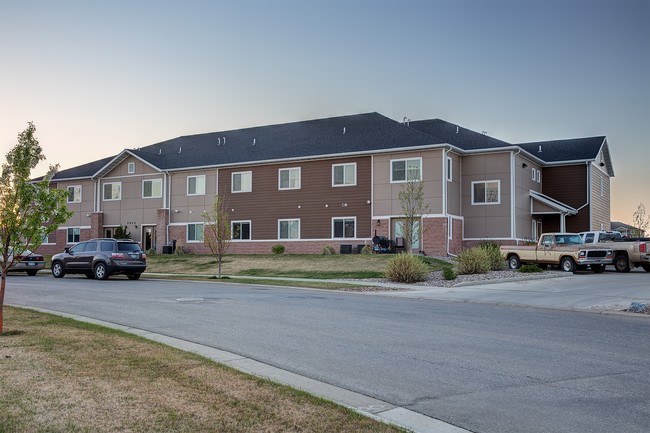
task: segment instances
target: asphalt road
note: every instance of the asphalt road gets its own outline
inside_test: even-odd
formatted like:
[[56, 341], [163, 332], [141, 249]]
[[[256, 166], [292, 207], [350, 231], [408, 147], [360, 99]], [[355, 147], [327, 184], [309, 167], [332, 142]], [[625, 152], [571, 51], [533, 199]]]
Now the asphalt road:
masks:
[[474, 303], [375, 296], [312, 290], [175, 281], [146, 280], [130, 281], [117, 277], [104, 282], [70, 276], [58, 281], [44, 274], [34, 277], [11, 275], [8, 280], [6, 303], [16, 305], [32, 306], [95, 318], [187, 340], [235, 353], [293, 372], [395, 404], [475, 432], [650, 432], [650, 319], [644, 318]]

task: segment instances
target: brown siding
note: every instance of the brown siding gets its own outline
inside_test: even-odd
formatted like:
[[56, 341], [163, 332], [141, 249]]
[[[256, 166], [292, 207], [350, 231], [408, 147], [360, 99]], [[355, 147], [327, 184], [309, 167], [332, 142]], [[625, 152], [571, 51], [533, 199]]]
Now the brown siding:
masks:
[[[584, 164], [570, 166], [552, 167], [544, 168], [542, 174], [542, 182], [543, 186], [542, 193], [555, 199], [576, 209], [580, 208], [587, 203], [587, 166]], [[569, 232], [577, 232], [589, 230], [590, 225], [589, 220], [589, 206], [585, 206], [577, 215], [566, 217], [566, 230]], [[559, 216], [554, 218], [547, 217], [543, 219], [543, 231], [559, 230]], [[557, 228], [553, 223], [554, 219], [557, 219]]]
[[[231, 221], [250, 220], [253, 240], [270, 240], [278, 238], [278, 219], [300, 219], [300, 239], [328, 239], [332, 237], [332, 217], [356, 217], [356, 230], [357, 238], [371, 238], [371, 207], [368, 202], [371, 197], [371, 157], [354, 158], [288, 163], [219, 170], [219, 189], [227, 198]], [[357, 185], [332, 187], [332, 164], [357, 163]], [[297, 190], [278, 190], [279, 169], [301, 167], [301, 188]], [[231, 193], [231, 173], [241, 171], [252, 171], [252, 192], [238, 193]]]

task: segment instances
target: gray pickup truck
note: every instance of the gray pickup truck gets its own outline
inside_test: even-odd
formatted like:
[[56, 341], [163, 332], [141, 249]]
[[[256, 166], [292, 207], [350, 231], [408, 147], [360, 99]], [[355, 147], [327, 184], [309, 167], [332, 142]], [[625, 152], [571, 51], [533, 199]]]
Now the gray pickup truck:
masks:
[[628, 272], [635, 267], [642, 267], [646, 272], [650, 272], [650, 238], [624, 238], [619, 232], [603, 231], [595, 231], [591, 232], [581, 232], [580, 234], [585, 245], [598, 245], [612, 249], [614, 257], [613, 264], [617, 272]]

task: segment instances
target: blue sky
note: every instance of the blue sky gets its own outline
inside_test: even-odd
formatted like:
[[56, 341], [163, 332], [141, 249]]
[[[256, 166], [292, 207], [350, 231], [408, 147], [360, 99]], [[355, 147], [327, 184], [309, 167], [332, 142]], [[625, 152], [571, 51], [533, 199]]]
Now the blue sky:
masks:
[[48, 162], [67, 168], [114, 154], [125, 148], [139, 147], [183, 135], [374, 111], [397, 120], [440, 118], [513, 143], [601, 135], [607, 135], [616, 173], [612, 183], [612, 219], [630, 223], [640, 201], [650, 210], [650, 193], [647, 186], [650, 159], [650, 0], [636, 1], [500, 1], [278, 0], [274, 1], [68, 0], [46, 1], [0, 0], [0, 152], [4, 155], [16, 142], [16, 136], [33, 120]]

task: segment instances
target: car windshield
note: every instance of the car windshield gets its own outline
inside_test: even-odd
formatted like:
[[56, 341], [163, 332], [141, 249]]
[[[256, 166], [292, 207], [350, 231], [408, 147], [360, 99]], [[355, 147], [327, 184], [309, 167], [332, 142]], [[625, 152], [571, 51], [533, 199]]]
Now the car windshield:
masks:
[[581, 244], [584, 242], [579, 234], [566, 234], [564, 235], [557, 235], [555, 236], [555, 240], [556, 244]]
[[133, 252], [140, 251], [140, 246], [136, 243], [128, 242], [118, 242], [118, 250], [120, 251]]

